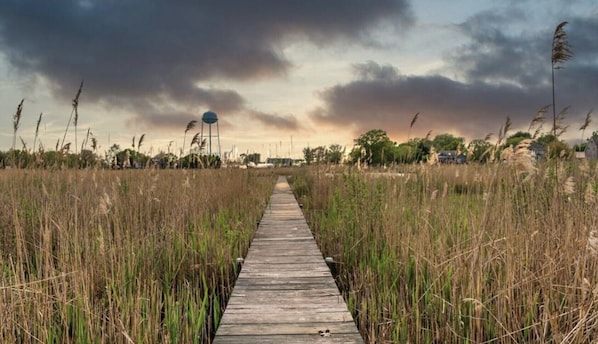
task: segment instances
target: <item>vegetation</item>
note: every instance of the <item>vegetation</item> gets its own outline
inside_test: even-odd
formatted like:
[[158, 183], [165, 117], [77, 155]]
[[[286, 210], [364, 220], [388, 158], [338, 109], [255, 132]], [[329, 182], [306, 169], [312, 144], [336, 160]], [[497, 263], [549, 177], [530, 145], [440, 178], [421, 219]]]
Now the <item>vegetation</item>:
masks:
[[304, 158], [306, 165], [316, 164], [320, 164], [324, 163], [329, 164], [335, 164], [337, 165], [343, 162], [343, 158], [345, 154], [345, 148], [338, 144], [332, 144], [327, 147], [323, 146], [319, 146], [314, 148], [307, 147], [303, 149]]
[[41, 170], [5, 170], [0, 173], [0, 256], [0, 343], [42, 342], [47, 343], [88, 343], [92, 342], [117, 343], [192, 343], [207, 342], [218, 323], [235, 277], [235, 258], [244, 256], [275, 181], [272, 175], [240, 170], [139, 170], [135, 171], [75, 170], [52, 172]]
[[[391, 168], [401, 163], [401, 174], [361, 173], [349, 167], [336, 174], [323, 173], [319, 167], [291, 170], [293, 189], [300, 200], [323, 253], [338, 262], [336, 279], [367, 343], [419, 342], [549, 342], [588, 343], [598, 341], [598, 170], [595, 162], [567, 160], [573, 152], [560, 138], [567, 128], [563, 123], [567, 108], [556, 114], [554, 72], [571, 57], [562, 22], [554, 32], [552, 52], [553, 125], [550, 133], [541, 133], [547, 106], [538, 111], [527, 130], [510, 135], [510, 118], [499, 131], [497, 143], [489, 142], [491, 135], [465, 143], [465, 139], [448, 133], [412, 139], [411, 131], [420, 114], [416, 113], [410, 123], [407, 142], [394, 143], [383, 129], [372, 129], [356, 139], [348, 161], [358, 166]], [[206, 143], [196, 132], [187, 148], [187, 134], [197, 126], [194, 119], [186, 125], [179, 154], [170, 150], [151, 156], [140, 151], [145, 135], [132, 139], [132, 148], [121, 149], [116, 143], [101, 155], [90, 128], [79, 150], [77, 134], [82, 82], [72, 102], [72, 111], [63, 136], [53, 151], [45, 150], [38, 138], [42, 114], [38, 118], [32, 149], [21, 137], [22, 149], [15, 148], [23, 109], [21, 100], [13, 117], [13, 140], [10, 152], [0, 152], [0, 166], [14, 169], [0, 172], [0, 341], [59, 343], [92, 342], [208, 342], [216, 329], [236, 274], [235, 258], [244, 256], [274, 183], [272, 174], [241, 170], [194, 170], [221, 165], [220, 157], [202, 154]], [[335, 144], [303, 149], [306, 164], [341, 164], [345, 156], [345, 147]], [[472, 165], [436, 167], [437, 152], [448, 150], [466, 153]], [[534, 144], [546, 149], [548, 161], [537, 161], [531, 152]], [[259, 153], [242, 155], [244, 163], [260, 163]], [[74, 127], [74, 150], [66, 140], [71, 122]], [[591, 110], [580, 128], [582, 140], [591, 120]], [[142, 169], [150, 166], [190, 169], [181, 171]], [[107, 168], [137, 168], [141, 170], [111, 171]], [[583, 143], [574, 149], [582, 152], [588, 144]]]
[[[332, 175], [312, 169], [296, 173], [292, 180], [294, 189], [304, 208], [315, 236], [325, 256], [331, 256], [339, 263], [337, 281], [367, 343], [493, 342], [497, 343], [547, 342], [590, 343], [598, 340], [598, 214], [595, 210], [598, 203], [598, 169], [595, 163], [575, 162], [559, 165], [559, 184], [550, 163], [532, 164], [521, 147], [504, 164], [470, 165], [446, 167], [419, 165], [404, 169], [400, 175], [361, 173], [351, 169]], [[521, 160], [524, 156], [531, 163], [526, 165]]]
[[557, 25], [553, 36], [551, 60], [551, 64], [552, 98], [553, 120], [553, 128], [552, 132], [554, 136], [558, 136], [557, 131], [559, 129], [558, 117], [556, 113], [556, 104], [555, 81], [555, 70], [561, 69], [563, 63], [569, 60], [574, 56], [571, 50], [567, 39], [567, 35], [564, 29], [568, 22], [564, 21]]

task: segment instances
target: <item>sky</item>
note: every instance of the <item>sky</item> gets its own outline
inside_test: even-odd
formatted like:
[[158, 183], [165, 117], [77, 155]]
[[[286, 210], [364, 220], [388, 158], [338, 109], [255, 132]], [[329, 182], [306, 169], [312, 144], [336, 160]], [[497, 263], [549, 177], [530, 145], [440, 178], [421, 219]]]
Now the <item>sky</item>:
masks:
[[[539, 108], [552, 104], [551, 51], [554, 30], [559, 23], [566, 21], [565, 31], [574, 56], [555, 72], [557, 113], [567, 106], [565, 124], [570, 126], [562, 138], [571, 142], [582, 140], [581, 126], [588, 112], [598, 108], [598, 3], [594, 0], [454, 0], [328, 0], [324, 1], [270, 0], [70, 0], [50, 1], [28, 0], [0, 0], [0, 152], [11, 149], [13, 138], [13, 118], [19, 102], [24, 99], [22, 115], [17, 134], [31, 149], [40, 112], [42, 116], [38, 141], [48, 150], [54, 150], [58, 140], [62, 141], [79, 85], [84, 82], [78, 105], [77, 141], [80, 145], [88, 129], [97, 140], [100, 153], [117, 143], [124, 149], [145, 134], [141, 151], [150, 154], [187, 149], [192, 136], [202, 130], [201, 117], [207, 111], [217, 112], [219, 121], [212, 126], [212, 151], [216, 151], [218, 133], [222, 152], [259, 153], [264, 157], [301, 157], [303, 148], [339, 144], [351, 150], [357, 137], [371, 129], [384, 129], [393, 141], [404, 142], [409, 138], [450, 133], [470, 141], [498, 133], [507, 116], [512, 120], [512, 131], [526, 130]], [[65, 142], [75, 142], [75, 130], [71, 123]], [[544, 132], [551, 131], [552, 109], [548, 112]], [[587, 128], [585, 136], [598, 129], [598, 118]], [[194, 119], [199, 122], [185, 137], [186, 125]], [[411, 119], [418, 112], [418, 120], [410, 130]], [[204, 124], [204, 137], [208, 132], [208, 124]]]

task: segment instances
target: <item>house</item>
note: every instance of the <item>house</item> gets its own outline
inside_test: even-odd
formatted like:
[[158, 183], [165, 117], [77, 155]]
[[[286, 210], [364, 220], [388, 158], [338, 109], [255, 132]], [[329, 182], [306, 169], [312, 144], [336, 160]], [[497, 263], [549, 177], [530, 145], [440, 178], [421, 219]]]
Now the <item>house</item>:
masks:
[[595, 135], [588, 139], [588, 142], [585, 151], [585, 158], [589, 160], [598, 160], [598, 135]]
[[447, 150], [443, 151], [438, 152], [438, 162], [441, 163], [448, 163], [463, 164], [467, 162], [466, 155], [455, 150]]
[[536, 159], [536, 161], [542, 160], [545, 158], [546, 154], [546, 147], [542, 144], [535, 141], [531, 142], [529, 146], [529, 150], [532, 152], [532, 156]]

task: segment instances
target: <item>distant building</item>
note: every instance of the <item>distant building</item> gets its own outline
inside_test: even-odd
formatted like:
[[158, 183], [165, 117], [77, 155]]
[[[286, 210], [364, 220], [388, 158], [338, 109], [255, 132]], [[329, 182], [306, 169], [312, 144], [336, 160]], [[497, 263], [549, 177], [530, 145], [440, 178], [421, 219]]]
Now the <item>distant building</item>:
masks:
[[466, 155], [455, 150], [446, 150], [444, 151], [440, 151], [438, 154], [438, 161], [439, 163], [450, 164], [463, 164], [467, 163], [467, 160]]
[[297, 166], [301, 166], [306, 162], [302, 159], [282, 158], [267, 158], [266, 163], [274, 165], [276, 167], [286, 167]]
[[598, 135], [595, 135], [588, 139], [588, 142], [585, 151], [585, 155], [586, 159], [591, 160], [597, 160], [598, 158]]
[[276, 167], [289, 167], [293, 165], [293, 159], [291, 158], [267, 158], [266, 163], [271, 164], [272, 164]]
[[529, 149], [532, 153], [532, 155], [538, 162], [538, 160], [542, 160], [545, 158], [546, 152], [546, 148], [544, 145], [534, 141], [529, 145]]

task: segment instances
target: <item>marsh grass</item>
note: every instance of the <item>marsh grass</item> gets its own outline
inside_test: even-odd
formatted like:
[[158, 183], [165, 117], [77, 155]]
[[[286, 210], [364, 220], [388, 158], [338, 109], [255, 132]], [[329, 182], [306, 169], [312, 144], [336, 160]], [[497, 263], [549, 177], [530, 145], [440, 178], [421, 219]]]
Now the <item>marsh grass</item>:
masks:
[[455, 342], [496, 343], [548, 342], [591, 343], [598, 339], [598, 257], [594, 248], [598, 218], [595, 192], [598, 188], [598, 171], [595, 164], [575, 163], [559, 165], [558, 178], [564, 185], [557, 184], [553, 167], [541, 164], [530, 172], [516, 163], [458, 166], [413, 166], [399, 176], [390, 174], [380, 177], [351, 170], [331, 175], [312, 170], [304, 170], [294, 175], [292, 180], [315, 236], [325, 256], [331, 256], [340, 264], [337, 282], [344, 294], [361, 332], [368, 343], [424, 343]]
[[174, 171], [170, 170], [108, 171], [7, 171], [0, 173], [0, 294], [1, 342], [84, 343], [88, 342], [121, 343], [194, 343], [208, 342], [217, 325], [235, 276], [235, 259], [245, 255], [254, 231], [275, 181], [272, 176], [237, 170]]

